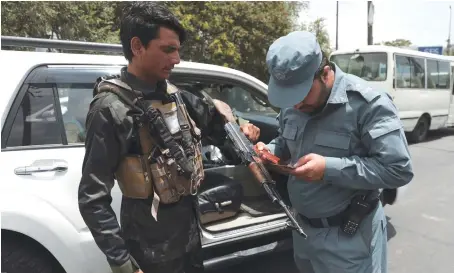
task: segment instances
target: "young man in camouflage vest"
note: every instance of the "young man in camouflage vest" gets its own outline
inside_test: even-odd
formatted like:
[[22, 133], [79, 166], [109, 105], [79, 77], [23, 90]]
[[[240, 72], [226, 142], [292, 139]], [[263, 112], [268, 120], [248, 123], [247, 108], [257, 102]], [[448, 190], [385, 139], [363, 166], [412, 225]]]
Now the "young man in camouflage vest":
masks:
[[[200, 239], [195, 211], [196, 198], [193, 194], [204, 177], [200, 154], [200, 139], [201, 131], [212, 140], [221, 142], [226, 136], [222, 128], [223, 119], [210, 101], [180, 90], [166, 81], [173, 67], [180, 62], [179, 49], [185, 38], [185, 31], [173, 14], [163, 7], [149, 2], [132, 3], [125, 9], [122, 18], [120, 33], [124, 54], [129, 63], [127, 67], [122, 69], [120, 76], [101, 79], [95, 87], [93, 99], [87, 117], [86, 151], [79, 191], [79, 205], [81, 214], [99, 247], [106, 256], [113, 272], [129, 273], [136, 272], [164, 273], [202, 272], [203, 268]], [[121, 212], [121, 230], [110, 204], [112, 199], [110, 193], [116, 178], [123, 193]], [[253, 142], [258, 138], [259, 129], [251, 124], [244, 124], [241, 129]]]

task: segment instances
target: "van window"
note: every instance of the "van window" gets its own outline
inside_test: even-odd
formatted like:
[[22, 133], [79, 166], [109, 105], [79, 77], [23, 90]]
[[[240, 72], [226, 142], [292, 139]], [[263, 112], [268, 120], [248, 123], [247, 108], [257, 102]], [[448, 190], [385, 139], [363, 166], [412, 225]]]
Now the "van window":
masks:
[[427, 59], [427, 70], [428, 76], [427, 89], [450, 89], [450, 63], [446, 62], [429, 59]]
[[26, 92], [18, 109], [8, 138], [6, 144], [7, 147], [38, 145], [62, 144], [61, 128], [56, 117], [54, 92], [52, 86], [47, 84], [31, 84]]
[[330, 60], [339, 66], [342, 71], [355, 75], [365, 80], [370, 81], [385, 81], [387, 77], [387, 53], [359, 53], [355, 54], [340, 54], [332, 55]]
[[428, 72], [427, 81], [427, 88], [430, 89], [434, 89], [438, 88], [439, 74], [438, 62], [435, 60], [433, 60], [427, 59], [427, 74]]
[[419, 58], [406, 56], [402, 56], [396, 55], [396, 88], [425, 88], [425, 61], [423, 58]]

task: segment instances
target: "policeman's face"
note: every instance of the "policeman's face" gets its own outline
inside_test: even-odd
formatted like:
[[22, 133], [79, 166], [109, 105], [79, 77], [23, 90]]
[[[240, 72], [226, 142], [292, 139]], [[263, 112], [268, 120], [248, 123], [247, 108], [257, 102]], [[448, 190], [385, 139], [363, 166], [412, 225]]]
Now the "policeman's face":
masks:
[[302, 101], [293, 107], [301, 112], [310, 113], [315, 111], [319, 108], [324, 105], [330, 93], [332, 85], [332, 81], [331, 77], [335, 77], [334, 76], [331, 69], [327, 66], [325, 69], [325, 74], [320, 77], [314, 78], [313, 84], [308, 94], [303, 101]]
[[176, 64], [180, 63], [179, 48], [180, 50], [180, 43], [178, 34], [174, 31], [165, 27], [161, 27], [159, 31], [158, 37], [150, 41], [147, 47], [143, 46], [138, 38], [134, 37], [132, 41], [132, 48], [138, 68], [140, 69], [142, 75], [152, 81], [160, 81], [168, 78], [172, 70]]

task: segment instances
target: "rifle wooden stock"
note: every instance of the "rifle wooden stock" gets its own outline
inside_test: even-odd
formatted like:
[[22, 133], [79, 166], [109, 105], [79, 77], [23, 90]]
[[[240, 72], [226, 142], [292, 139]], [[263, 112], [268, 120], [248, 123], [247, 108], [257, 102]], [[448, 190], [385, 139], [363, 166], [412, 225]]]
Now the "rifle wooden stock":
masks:
[[252, 144], [241, 131], [237, 123], [227, 122], [224, 127], [227, 133], [228, 138], [232, 141], [235, 151], [245, 165], [247, 165], [254, 176], [257, 180], [264, 188], [272, 202], [277, 202], [283, 209], [285, 213], [289, 218], [289, 222], [287, 222], [287, 226], [297, 231], [302, 237], [307, 238], [307, 236], [295, 218], [290, 210], [274, 187], [275, 182], [265, 167], [257, 152], [254, 149]]

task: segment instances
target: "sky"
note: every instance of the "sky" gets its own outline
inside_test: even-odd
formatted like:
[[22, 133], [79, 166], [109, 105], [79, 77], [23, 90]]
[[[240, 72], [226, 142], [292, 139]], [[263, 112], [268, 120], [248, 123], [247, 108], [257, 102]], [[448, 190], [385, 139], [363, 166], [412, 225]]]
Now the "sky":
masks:
[[[412, 1], [408, 0], [379, 0], [373, 1], [374, 7], [373, 43], [398, 39], [406, 39], [411, 41], [414, 46], [446, 46], [449, 33], [450, 13], [450, 4], [453, 8], [452, 21], [454, 24], [454, 1], [426, 1], [416, 0]], [[349, 49], [354, 47], [367, 45], [367, 1], [360, 0], [352, 1], [339, 1], [339, 5], [338, 32], [339, 36], [338, 41], [339, 49]], [[309, 9], [301, 12], [299, 19], [300, 22], [312, 21], [320, 17], [324, 17], [326, 26], [330, 39], [331, 47], [334, 48], [336, 39], [336, 1], [332, 0], [315, 0], [309, 2]], [[451, 26], [451, 43], [454, 43], [453, 28]]]

